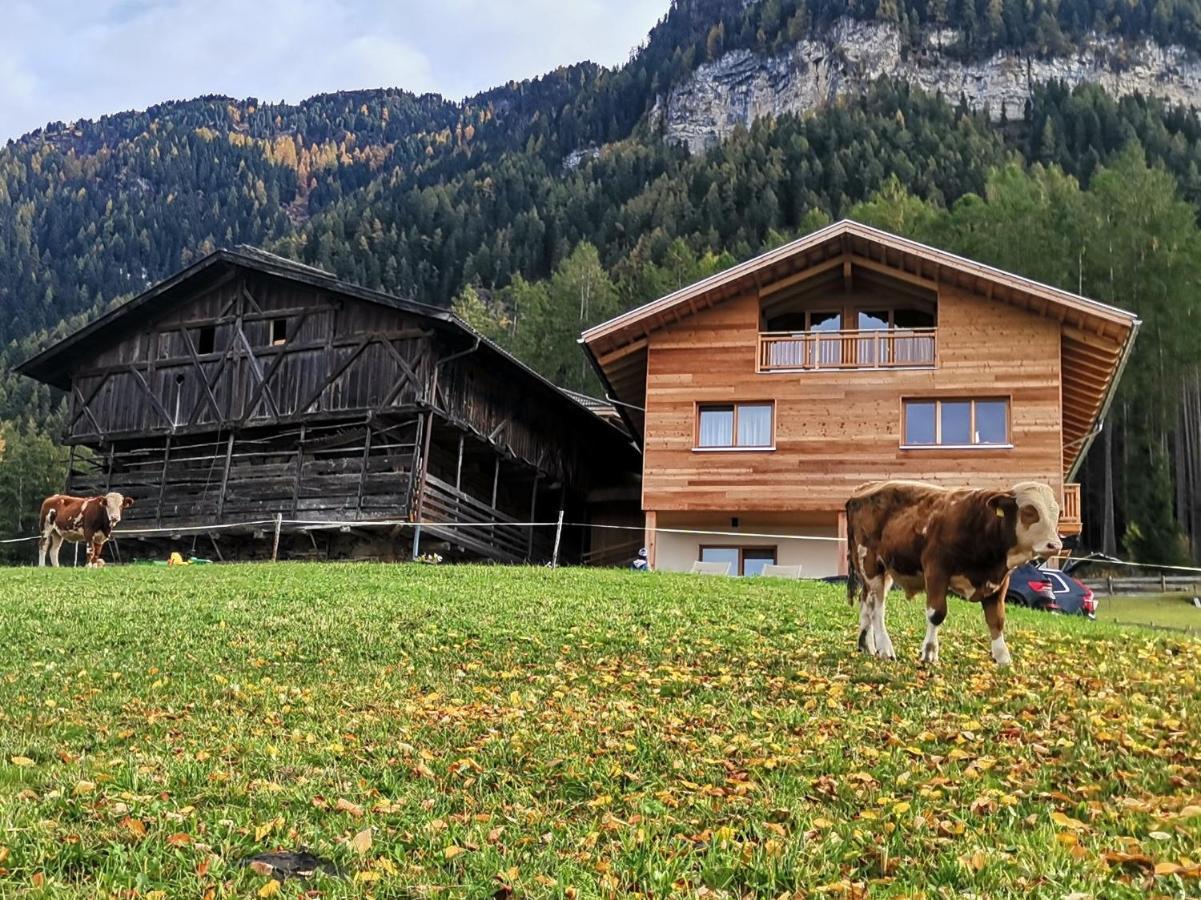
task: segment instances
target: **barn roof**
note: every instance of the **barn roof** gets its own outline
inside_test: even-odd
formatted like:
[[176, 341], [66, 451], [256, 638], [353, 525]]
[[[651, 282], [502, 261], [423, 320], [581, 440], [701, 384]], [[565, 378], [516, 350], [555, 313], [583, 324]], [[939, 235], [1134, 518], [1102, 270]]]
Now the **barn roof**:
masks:
[[581, 403], [578, 396], [558, 387], [489, 339], [477, 332], [448, 309], [402, 298], [342, 281], [329, 272], [252, 247], [241, 245], [218, 249], [128, 301], [115, 307], [16, 367], [17, 372], [64, 390], [69, 389], [72, 366], [77, 356], [73, 351], [92, 342], [114, 339], [131, 327], [138, 327], [144, 320], [140, 313], [159, 312], [194, 295], [194, 290], [222, 277], [233, 268], [250, 270], [387, 307], [422, 318], [441, 330], [457, 334], [470, 343], [479, 342], [479, 348], [493, 357], [534, 390], [561, 404], [567, 414], [578, 415], [581, 422], [600, 424], [620, 435], [624, 430], [588, 405]]
[[983, 295], [992, 301], [1014, 305], [1059, 321], [1062, 335], [1064, 468], [1069, 475], [1074, 474], [1106, 413], [1140, 324], [1136, 316], [1121, 309], [850, 220], [843, 220], [634, 309], [585, 331], [580, 340], [634, 435], [641, 441], [647, 360], [646, 346], [650, 335], [705, 308], [768, 285], [801, 281], [814, 272], [845, 265], [908, 281], [932, 290], [949, 283]]

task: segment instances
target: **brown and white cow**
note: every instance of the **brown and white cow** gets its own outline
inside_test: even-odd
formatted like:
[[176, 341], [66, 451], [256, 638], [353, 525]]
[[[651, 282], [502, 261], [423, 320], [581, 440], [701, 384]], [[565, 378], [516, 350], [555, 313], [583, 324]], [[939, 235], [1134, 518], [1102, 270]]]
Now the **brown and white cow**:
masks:
[[992, 656], [999, 665], [1006, 666], [1012, 660], [1004, 638], [1005, 598], [1012, 569], [1035, 558], [1055, 554], [1063, 547], [1057, 530], [1060, 510], [1054, 491], [1043, 483], [1021, 482], [1008, 491], [951, 489], [916, 482], [888, 481], [862, 485], [846, 503], [849, 573], [848, 596], [853, 603], [856, 587], [861, 591], [859, 650], [892, 659], [896, 656], [885, 625], [885, 598], [894, 581], [911, 597], [924, 589], [927, 599], [927, 633], [918, 659], [929, 664], [936, 664], [939, 650], [938, 629], [946, 617], [948, 591], [981, 604], [990, 631]]
[[111, 491], [105, 495], [85, 498], [54, 494], [43, 502], [39, 520], [39, 566], [45, 566], [48, 558], [52, 566], [59, 567], [59, 554], [63, 540], [75, 542], [84, 541], [87, 546], [87, 568], [103, 566], [101, 555], [103, 546], [121, 519], [123, 511], [134, 503], [133, 498]]

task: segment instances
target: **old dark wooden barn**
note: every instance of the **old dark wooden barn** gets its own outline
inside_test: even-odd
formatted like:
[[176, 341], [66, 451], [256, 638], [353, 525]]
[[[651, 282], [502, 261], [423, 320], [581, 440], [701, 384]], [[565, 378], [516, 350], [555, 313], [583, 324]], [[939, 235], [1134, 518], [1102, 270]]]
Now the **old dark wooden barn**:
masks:
[[[279, 515], [285, 552], [291, 555], [404, 557], [420, 537], [420, 549], [509, 562], [549, 558], [554, 528], [527, 528], [517, 523], [554, 521], [562, 508], [568, 521], [620, 521], [626, 509], [637, 520], [639, 458], [624, 430], [557, 388], [466, 326], [448, 311], [348, 285], [321, 271], [249, 248], [217, 251], [27, 361], [18, 371], [69, 392], [70, 410], [64, 440], [73, 450], [66, 491], [84, 495], [118, 489], [137, 498], [121, 529], [160, 543], [237, 558], [267, 553]], [[620, 540], [604, 533], [593, 542], [587, 529], [564, 530], [565, 559], [596, 557]]]

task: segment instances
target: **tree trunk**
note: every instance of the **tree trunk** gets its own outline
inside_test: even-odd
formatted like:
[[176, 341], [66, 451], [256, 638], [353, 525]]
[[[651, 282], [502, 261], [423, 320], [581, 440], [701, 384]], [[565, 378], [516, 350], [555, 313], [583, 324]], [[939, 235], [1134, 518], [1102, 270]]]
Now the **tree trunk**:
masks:
[[1104, 427], [1102, 432], [1103, 468], [1101, 552], [1113, 556], [1117, 556], [1117, 542], [1114, 503], [1113, 456], [1112, 444], [1113, 440], [1113, 427]]

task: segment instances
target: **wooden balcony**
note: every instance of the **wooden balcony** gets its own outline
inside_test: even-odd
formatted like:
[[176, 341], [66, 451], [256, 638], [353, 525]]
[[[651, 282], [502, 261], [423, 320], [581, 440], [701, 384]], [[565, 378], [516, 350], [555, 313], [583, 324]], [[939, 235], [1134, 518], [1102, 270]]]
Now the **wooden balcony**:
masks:
[[936, 360], [936, 328], [906, 329], [848, 330], [824, 332], [766, 332], [759, 335], [758, 371], [762, 373], [838, 370], [932, 368]]
[[1064, 484], [1063, 495], [1059, 525], [1059, 533], [1064, 536], [1071, 536], [1080, 534], [1082, 530], [1080, 484]]

